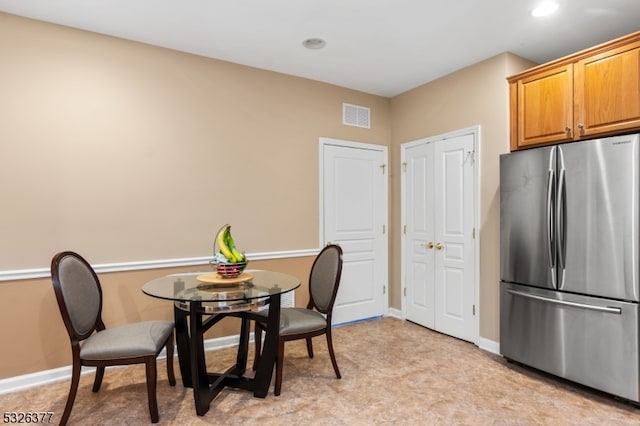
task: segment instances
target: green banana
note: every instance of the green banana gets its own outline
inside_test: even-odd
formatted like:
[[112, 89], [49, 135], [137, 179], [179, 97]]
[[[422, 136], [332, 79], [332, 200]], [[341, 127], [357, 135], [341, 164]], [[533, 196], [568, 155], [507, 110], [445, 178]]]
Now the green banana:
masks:
[[235, 259], [236, 257], [236, 262], [243, 262], [245, 259], [243, 254], [241, 254], [235, 247], [233, 248], [232, 249], [232, 254], [233, 252]]
[[216, 238], [216, 242], [218, 246], [220, 252], [224, 256], [231, 262], [235, 262], [235, 257], [231, 249], [227, 244], [227, 237], [225, 236], [229, 234], [230, 225], [226, 224], [218, 231]]
[[245, 257], [239, 252], [235, 246], [235, 243], [231, 234], [230, 230], [232, 226], [228, 226], [225, 230], [225, 242], [228, 249], [230, 250], [233, 257], [232, 261], [236, 263], [245, 261]]

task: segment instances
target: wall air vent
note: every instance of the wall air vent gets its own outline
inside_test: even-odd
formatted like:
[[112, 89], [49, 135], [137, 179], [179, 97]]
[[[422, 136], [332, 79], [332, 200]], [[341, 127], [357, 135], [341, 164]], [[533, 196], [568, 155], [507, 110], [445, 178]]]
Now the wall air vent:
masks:
[[370, 128], [370, 108], [349, 104], [343, 102], [343, 124], [346, 125], [359, 127], [366, 128]]

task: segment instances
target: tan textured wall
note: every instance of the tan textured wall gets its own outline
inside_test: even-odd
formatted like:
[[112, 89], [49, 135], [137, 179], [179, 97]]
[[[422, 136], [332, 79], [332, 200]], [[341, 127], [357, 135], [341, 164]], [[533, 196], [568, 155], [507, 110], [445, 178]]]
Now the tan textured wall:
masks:
[[[503, 54], [456, 72], [395, 97], [391, 100], [392, 143], [390, 154], [392, 169], [391, 181], [392, 229], [400, 229], [400, 147], [402, 143], [473, 126], [480, 125], [479, 161], [480, 187], [480, 221], [479, 226], [480, 250], [479, 254], [480, 270], [480, 336], [495, 341], [499, 339], [499, 154], [509, 151], [509, 135], [508, 86], [505, 77], [532, 64], [510, 54]], [[400, 282], [400, 257], [396, 255], [391, 259], [390, 274], [392, 282]], [[391, 287], [390, 305], [397, 308], [401, 305], [401, 285]], [[400, 235], [395, 233], [391, 242], [391, 253], [400, 253]]]
[[[215, 231], [224, 223], [232, 223], [235, 240], [248, 253], [318, 248], [318, 139], [327, 137], [389, 146], [389, 99], [322, 83], [12, 16], [0, 12], [0, 199], [2, 203], [0, 226], [0, 271], [48, 267], [54, 252], [69, 249], [77, 251], [94, 264], [209, 256]], [[70, 365], [68, 341], [57, 307], [49, 279], [0, 282], [0, 339], [14, 349], [0, 353], [0, 379]], [[171, 317], [171, 305], [144, 296], [139, 289], [146, 280], [175, 270], [173, 269], [104, 274], [106, 322], [113, 325], [140, 319]], [[371, 130], [342, 125], [342, 102], [371, 107]], [[251, 267], [283, 270], [306, 278], [312, 259], [297, 258], [255, 263]], [[232, 324], [211, 331], [221, 335], [237, 334]], [[296, 303], [306, 304], [306, 289], [296, 296]]]
[[[234, 237], [248, 253], [318, 248], [318, 139], [326, 137], [384, 145], [390, 144], [389, 99], [318, 82], [29, 20], [0, 13], [0, 118], [0, 183], [0, 197], [2, 203], [0, 270], [46, 267], [53, 252], [71, 248], [100, 263], [123, 262], [207, 256], [215, 232], [224, 222], [234, 225]], [[371, 130], [342, 125], [342, 102], [371, 107]]]

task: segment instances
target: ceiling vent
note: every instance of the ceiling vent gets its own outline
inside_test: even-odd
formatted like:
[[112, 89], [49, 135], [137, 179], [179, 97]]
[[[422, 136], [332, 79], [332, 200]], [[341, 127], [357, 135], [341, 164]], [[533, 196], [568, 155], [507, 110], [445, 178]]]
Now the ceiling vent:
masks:
[[370, 128], [370, 108], [349, 104], [343, 102], [343, 124], [346, 125], [359, 127], [364, 128]]

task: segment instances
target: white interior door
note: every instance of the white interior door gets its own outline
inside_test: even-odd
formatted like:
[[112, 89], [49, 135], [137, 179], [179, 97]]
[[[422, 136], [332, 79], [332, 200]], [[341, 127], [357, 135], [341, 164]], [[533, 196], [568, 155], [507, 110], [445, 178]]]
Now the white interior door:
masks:
[[404, 256], [406, 276], [406, 318], [430, 328], [435, 328], [434, 288], [435, 270], [435, 258], [433, 250], [434, 242], [434, 216], [432, 207], [434, 197], [432, 184], [434, 175], [434, 153], [433, 144], [422, 143], [405, 148], [405, 204], [407, 213], [405, 247]]
[[321, 148], [321, 240], [323, 244], [330, 242], [337, 243], [342, 247], [344, 259], [341, 282], [333, 312], [333, 324], [349, 322], [383, 315], [386, 308], [387, 264], [387, 237], [386, 233], [387, 209], [387, 147], [321, 138], [320, 142]]
[[403, 279], [406, 291], [405, 312], [407, 319], [438, 331], [466, 340], [475, 341], [477, 333], [475, 317], [475, 301], [476, 297], [474, 224], [475, 210], [475, 135], [470, 133], [439, 138], [424, 139], [403, 145], [403, 216], [405, 225], [403, 249]]
[[473, 239], [474, 227], [474, 176], [473, 169], [474, 144], [473, 135], [467, 134], [435, 143], [434, 185], [435, 239], [435, 308], [436, 330], [466, 340], [473, 341], [475, 337], [474, 316], [475, 289], [474, 284], [474, 243]]

